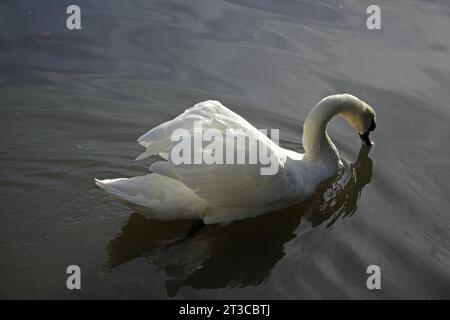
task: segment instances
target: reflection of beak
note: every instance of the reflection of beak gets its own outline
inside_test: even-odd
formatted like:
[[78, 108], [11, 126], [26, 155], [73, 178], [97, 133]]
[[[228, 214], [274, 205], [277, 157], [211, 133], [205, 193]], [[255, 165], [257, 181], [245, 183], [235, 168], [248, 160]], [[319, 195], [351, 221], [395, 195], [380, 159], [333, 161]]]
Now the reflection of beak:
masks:
[[370, 132], [375, 130], [376, 126], [375, 122], [373, 119], [369, 128], [365, 133], [361, 135], [361, 134], [359, 135], [362, 141], [365, 142], [366, 145], [371, 146], [374, 144], [370, 138]]

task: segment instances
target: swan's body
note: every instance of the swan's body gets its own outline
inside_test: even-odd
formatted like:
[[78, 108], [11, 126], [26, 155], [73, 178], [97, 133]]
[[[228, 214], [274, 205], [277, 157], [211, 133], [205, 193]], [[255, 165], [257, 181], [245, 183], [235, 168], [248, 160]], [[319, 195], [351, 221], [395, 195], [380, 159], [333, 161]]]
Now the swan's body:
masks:
[[[369, 142], [368, 132], [374, 129], [375, 114], [372, 108], [364, 102], [351, 95], [345, 94], [331, 96], [324, 99], [310, 112], [304, 124], [303, 144], [305, 149], [305, 155], [280, 147], [240, 116], [230, 110], [217, 101], [206, 101], [197, 104], [177, 117], [156, 127], [137, 140], [147, 150], [136, 159], [138, 160], [158, 154], [169, 161], [157, 161], [150, 166], [151, 174], [137, 177], [101, 180], [96, 180], [97, 185], [132, 206], [148, 208], [147, 215], [152, 218], [164, 220], [183, 219], [201, 219], [207, 224], [228, 222], [254, 216], [285, 207], [300, 202], [311, 195], [319, 183], [333, 176], [337, 173], [340, 160], [338, 152], [326, 133], [326, 124], [336, 113], [342, 116]], [[175, 129], [183, 128], [188, 130], [194, 135], [199, 133], [194, 130], [194, 121], [201, 121], [204, 129], [230, 130], [236, 133], [241, 129], [268, 149], [277, 163], [279, 169], [275, 175], [261, 175], [261, 165], [237, 164], [231, 165], [207, 164], [193, 165], [175, 165], [167, 155], [173, 146], [171, 135]], [[252, 145], [245, 145], [246, 150], [251, 152]]]

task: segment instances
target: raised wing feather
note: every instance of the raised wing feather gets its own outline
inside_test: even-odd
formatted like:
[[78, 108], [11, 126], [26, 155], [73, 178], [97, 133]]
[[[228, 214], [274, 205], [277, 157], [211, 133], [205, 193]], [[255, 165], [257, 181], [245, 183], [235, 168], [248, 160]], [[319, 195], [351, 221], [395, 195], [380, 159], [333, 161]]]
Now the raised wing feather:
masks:
[[230, 110], [217, 101], [209, 100], [197, 104], [190, 108], [175, 118], [159, 125], [140, 137], [137, 142], [146, 148], [146, 151], [137, 157], [136, 160], [140, 160], [155, 154], [167, 154], [172, 145], [171, 138], [172, 133], [177, 129], [182, 129], [193, 130], [195, 123], [200, 123], [207, 128], [215, 128], [220, 130], [224, 130], [228, 128], [242, 129], [251, 128], [258, 131], [243, 118]]
[[[160, 161], [153, 164], [150, 169], [155, 172], [181, 182], [210, 204], [219, 207], [236, 207], [247, 208], [258, 207], [271, 204], [264, 201], [276, 202], [292, 193], [289, 181], [291, 177], [285, 167], [286, 157], [284, 150], [240, 116], [230, 110], [217, 101], [207, 101], [197, 104], [172, 120], [159, 125], [138, 139], [139, 144], [146, 147], [146, 151], [137, 158], [139, 160], [154, 154], [169, 154], [175, 143], [171, 139], [172, 132], [177, 129], [185, 129], [189, 131], [191, 139], [204, 133], [205, 129], [218, 129], [222, 134], [223, 146], [232, 139], [225, 133], [232, 133], [236, 136], [244, 136], [258, 141], [259, 147], [265, 149], [271, 156], [272, 165], [279, 167], [275, 175], [261, 175], [261, 168], [268, 167], [259, 162], [255, 164], [248, 164], [248, 155], [246, 159], [246, 164], [174, 164], [170, 156], [167, 161]], [[259, 152], [258, 146], [248, 143], [238, 146], [234, 143], [234, 152], [243, 152], [247, 155], [253, 152]], [[194, 124], [201, 122], [203, 131], [196, 130]], [[279, 196], [274, 196], [274, 190], [279, 191]], [[202, 148], [194, 151], [209, 152]]]

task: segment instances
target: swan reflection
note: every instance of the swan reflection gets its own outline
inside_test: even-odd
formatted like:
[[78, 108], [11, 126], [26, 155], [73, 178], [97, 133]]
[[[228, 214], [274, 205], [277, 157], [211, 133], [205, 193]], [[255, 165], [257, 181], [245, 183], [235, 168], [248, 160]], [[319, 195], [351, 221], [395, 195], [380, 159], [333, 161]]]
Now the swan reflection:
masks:
[[164, 270], [169, 279], [166, 284], [168, 296], [174, 296], [180, 288], [186, 286], [199, 289], [208, 289], [257, 285], [265, 281], [276, 264], [285, 254], [283, 248], [285, 243], [296, 237], [296, 231], [302, 219], [308, 221], [314, 228], [324, 223], [330, 228], [338, 219], [352, 216], [356, 211], [358, 198], [363, 188], [370, 182], [372, 175], [372, 160], [367, 156], [371, 148], [362, 145], [356, 162], [352, 164], [344, 164], [344, 167], [335, 178], [321, 184], [311, 198], [301, 204], [275, 212], [249, 219], [238, 221], [225, 226], [217, 225], [208, 225], [194, 236], [183, 241], [178, 241], [183, 237], [193, 221], [164, 221], [150, 220], [137, 213], [132, 214], [118, 236], [110, 242], [107, 248], [108, 256], [107, 268], [110, 272], [116, 267], [143, 255], [147, 259], [149, 264]]

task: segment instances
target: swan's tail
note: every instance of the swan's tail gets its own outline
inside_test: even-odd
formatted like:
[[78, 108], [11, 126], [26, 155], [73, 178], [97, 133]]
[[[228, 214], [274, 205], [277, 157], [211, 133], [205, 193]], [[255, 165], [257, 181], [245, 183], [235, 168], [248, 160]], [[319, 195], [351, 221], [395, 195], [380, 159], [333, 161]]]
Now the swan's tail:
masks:
[[202, 219], [204, 210], [207, 206], [206, 202], [183, 184], [176, 180], [154, 173], [146, 175], [129, 178], [108, 179], [102, 180], [95, 179], [95, 183], [101, 188], [105, 190], [113, 196], [131, 207], [135, 209], [145, 208], [145, 215], [151, 218], [162, 220], [189, 219]]

